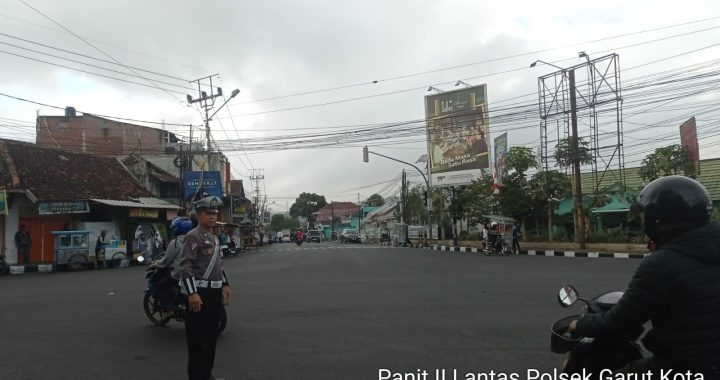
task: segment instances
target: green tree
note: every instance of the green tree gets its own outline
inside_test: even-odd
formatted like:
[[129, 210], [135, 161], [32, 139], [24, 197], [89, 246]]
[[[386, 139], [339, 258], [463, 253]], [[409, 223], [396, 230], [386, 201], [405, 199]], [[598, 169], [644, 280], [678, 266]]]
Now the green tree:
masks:
[[671, 175], [675, 175], [684, 171], [685, 167], [691, 163], [691, 158], [689, 153], [685, 148], [678, 144], [675, 144], [658, 148], [652, 153], [646, 156], [640, 165], [639, 174], [644, 181], [649, 182], [661, 177]]
[[474, 181], [469, 185], [464, 187], [457, 191], [454, 198], [449, 207], [450, 214], [455, 217], [467, 219], [470, 224], [477, 224], [485, 222], [484, 215], [497, 213], [498, 205], [496, 200], [493, 196], [493, 177], [484, 171], [480, 178]]
[[407, 199], [407, 210], [408, 224], [423, 225], [427, 224], [428, 216], [425, 199], [425, 186], [416, 185], [409, 189]]
[[520, 146], [514, 146], [509, 149], [506, 158], [506, 167], [510, 173], [511, 170], [522, 176], [524, 176], [528, 169], [537, 168], [537, 157], [531, 148]]
[[270, 229], [273, 231], [280, 231], [288, 229], [293, 230], [299, 228], [299, 222], [296, 218], [288, 217], [282, 214], [276, 214], [272, 216], [270, 224]]
[[571, 192], [571, 184], [569, 176], [561, 172], [553, 170], [537, 172], [530, 180], [528, 184], [529, 193], [537, 210], [546, 210], [549, 239], [553, 241], [552, 226], [552, 219], [554, 210], [560, 200]]
[[[575, 155], [572, 142], [573, 140], [572, 136], [559, 141], [555, 148], [554, 157], [557, 166], [564, 168], [572, 167]], [[593, 157], [587, 141], [582, 138], [578, 138], [578, 151], [581, 165], [593, 163]]]
[[503, 178], [503, 183], [498, 196], [497, 201], [502, 215], [511, 217], [516, 220], [521, 222], [521, 225], [525, 225], [525, 219], [532, 213], [534, 205], [534, 200], [530, 193], [529, 188], [528, 181], [525, 175], [518, 172], [511, 173]]
[[384, 198], [380, 195], [380, 194], [376, 193], [367, 198], [366, 203], [370, 206], [377, 206], [375, 207], [383, 206], [385, 202]]
[[307, 193], [303, 192], [298, 197], [290, 209], [290, 215], [294, 217], [301, 216], [307, 218], [312, 227], [314, 220], [313, 222], [312, 214], [328, 205], [325, 197], [314, 193]]

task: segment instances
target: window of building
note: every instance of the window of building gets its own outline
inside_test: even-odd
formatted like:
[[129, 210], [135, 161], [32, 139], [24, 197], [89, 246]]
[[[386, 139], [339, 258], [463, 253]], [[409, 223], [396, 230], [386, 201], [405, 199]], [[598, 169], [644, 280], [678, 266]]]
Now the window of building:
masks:
[[178, 194], [179, 186], [177, 183], [162, 183], [160, 187], [160, 197], [165, 198], [171, 198], [178, 197], [179, 193]]

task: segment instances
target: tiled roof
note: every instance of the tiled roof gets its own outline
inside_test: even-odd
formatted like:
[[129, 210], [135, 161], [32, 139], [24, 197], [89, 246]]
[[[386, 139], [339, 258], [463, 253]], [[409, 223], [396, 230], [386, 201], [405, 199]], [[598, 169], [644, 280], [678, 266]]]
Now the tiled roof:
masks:
[[394, 202], [386, 202], [384, 205], [373, 211], [368, 214], [363, 220], [363, 222], [368, 222], [374, 219], [382, 220], [387, 218], [389, 214], [392, 216], [391, 212], [398, 208], [398, 203]]
[[40, 201], [63, 201], [93, 199], [126, 200], [134, 198], [153, 197], [153, 194], [140, 185], [116, 158], [64, 151], [59, 149], [41, 148], [33, 144], [23, 143], [0, 139], [0, 152], [8, 164], [9, 171], [16, 175], [14, 181], [5, 181], [5, 187], [21, 190], [28, 190]]
[[[706, 160], [700, 160], [700, 168], [701, 174], [697, 176], [697, 180], [707, 188], [711, 196], [714, 201], [720, 201], [720, 159], [708, 159]], [[644, 181], [640, 178], [639, 171], [639, 167], [625, 168], [626, 186], [629, 188], [636, 189], [644, 185]], [[616, 168], [615, 170], [609, 170], [605, 173], [599, 186], [599, 191], [617, 184], [618, 172]], [[588, 194], [593, 192], [594, 181], [591, 173], [581, 173], [581, 184], [584, 194]], [[600, 171], [598, 175], [603, 175]]]
[[350, 202], [332, 202], [314, 214], [317, 220], [321, 222], [331, 221], [333, 216], [343, 218], [351, 215], [358, 212], [359, 208], [357, 204]]
[[142, 197], [130, 200], [119, 200], [97, 199], [90, 199], [91, 201], [111, 206], [120, 207], [139, 208], [162, 209], [180, 209], [182, 208], [158, 198], [153, 198]]

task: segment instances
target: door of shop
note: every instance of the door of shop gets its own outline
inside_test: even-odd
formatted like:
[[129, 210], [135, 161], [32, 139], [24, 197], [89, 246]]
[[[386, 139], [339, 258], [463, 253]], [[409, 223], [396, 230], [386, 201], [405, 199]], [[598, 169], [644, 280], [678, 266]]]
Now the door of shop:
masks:
[[70, 219], [50, 218], [20, 218], [20, 224], [25, 225], [30, 233], [31, 240], [30, 255], [30, 262], [35, 263], [44, 262], [49, 263], [54, 261], [54, 239], [50, 231], [62, 230], [65, 224], [70, 223]]

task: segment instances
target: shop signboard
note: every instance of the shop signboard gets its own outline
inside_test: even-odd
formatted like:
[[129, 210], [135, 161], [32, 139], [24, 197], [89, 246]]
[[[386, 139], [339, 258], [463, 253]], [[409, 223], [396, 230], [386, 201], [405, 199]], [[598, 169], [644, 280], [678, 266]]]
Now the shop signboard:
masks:
[[134, 208], [130, 208], [128, 217], [133, 218], [138, 218], [157, 219], [159, 216], [159, 210], [155, 209]]
[[38, 202], [38, 213], [41, 215], [70, 214], [77, 213], [89, 213], [89, 206], [88, 201], [67, 201], [63, 202]]

